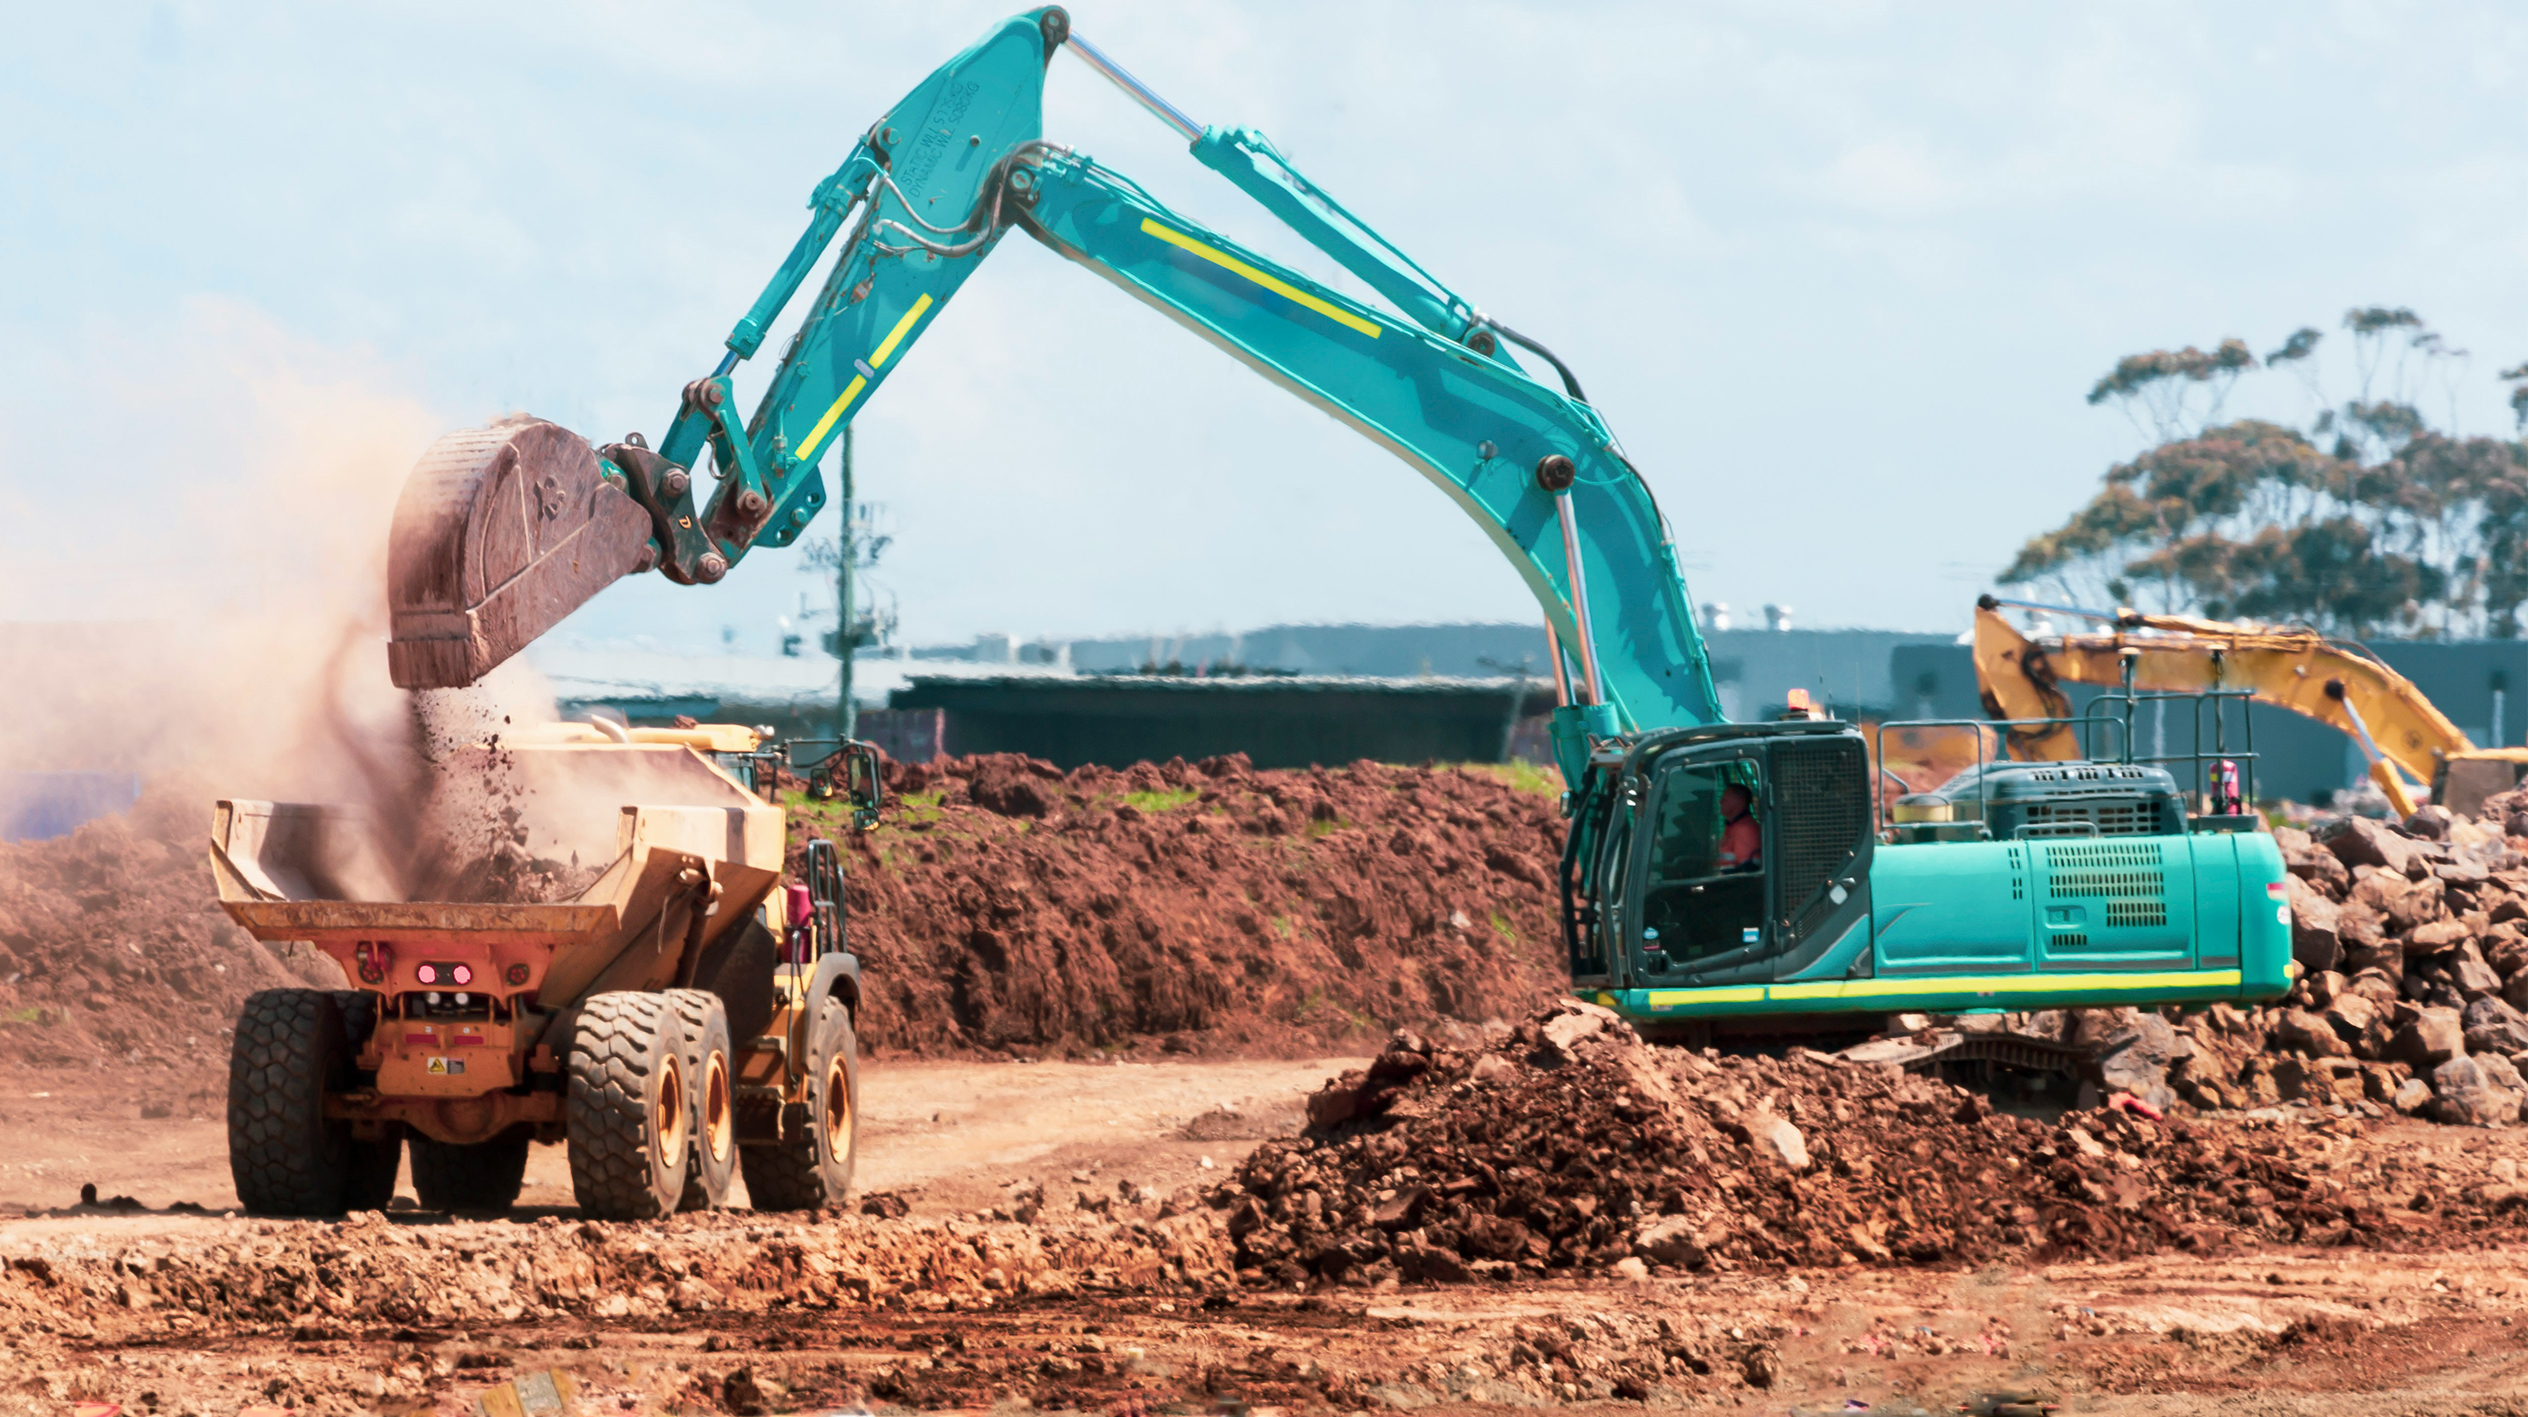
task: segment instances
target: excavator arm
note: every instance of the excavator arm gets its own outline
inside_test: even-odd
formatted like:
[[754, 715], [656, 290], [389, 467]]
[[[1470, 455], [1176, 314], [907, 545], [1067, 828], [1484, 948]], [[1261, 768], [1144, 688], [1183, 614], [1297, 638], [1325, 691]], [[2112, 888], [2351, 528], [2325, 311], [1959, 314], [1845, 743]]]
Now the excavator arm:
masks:
[[[394, 578], [394, 679], [408, 688], [468, 684], [620, 575], [653, 567], [681, 583], [715, 582], [757, 544], [787, 545], [816, 515], [826, 495], [816, 466], [1003, 235], [1014, 227], [1111, 282], [1407, 461], [1471, 517], [1529, 585], [1572, 663], [1555, 665], [1575, 704], [1565, 754], [1586, 736], [1720, 722], [1716, 691], [1670, 537], [1648, 489], [1561, 361], [1455, 295], [1302, 176], [1257, 132], [1200, 127], [1070, 32], [1067, 14], [1053, 7], [1012, 19], [926, 80], [877, 123], [811, 199], [811, 225], [735, 331], [718, 371], [686, 386], [674, 419], [654, 449], [636, 437], [594, 449], [547, 423], [511, 424], [449, 436], [424, 462], [400, 512], [391, 564], [441, 572]], [[1128, 179], [1040, 135], [1041, 83], [1051, 56], [1066, 44], [1188, 139], [1191, 152], [1391, 302], [1393, 312], [1360, 303], [1168, 209]], [[729, 381], [838, 234], [845, 243], [752, 417], [737, 419]], [[1519, 343], [1556, 368], [1559, 389], [1533, 379], [1503, 345]], [[720, 482], [703, 500], [692, 475], [707, 447]], [[471, 474], [424, 477], [436, 461]]]
[[2401, 817], [2416, 809], [2412, 792], [2399, 770], [2423, 784], [2432, 783], [2439, 760], [2474, 751], [2470, 742], [2415, 686], [2364, 650], [2309, 632], [2121, 610], [2097, 617], [2113, 627], [2103, 632], [2027, 638], [2000, 614], [2003, 603], [1986, 595], [1976, 609], [1973, 656], [1986, 711], [1997, 719], [2055, 721], [2013, 728], [2008, 735], [2013, 756], [2030, 760], [2070, 760], [2084, 755], [2061, 683], [2122, 686], [2129, 667], [2132, 688], [2147, 692], [2197, 693], [2216, 688], [2250, 690], [2255, 699], [2335, 727], [2361, 745], [2374, 779]]

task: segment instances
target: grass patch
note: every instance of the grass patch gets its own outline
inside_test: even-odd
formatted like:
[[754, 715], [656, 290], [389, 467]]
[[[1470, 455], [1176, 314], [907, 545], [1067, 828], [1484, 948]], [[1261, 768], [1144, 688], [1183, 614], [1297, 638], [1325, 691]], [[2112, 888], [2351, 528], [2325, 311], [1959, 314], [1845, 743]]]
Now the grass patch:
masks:
[[0, 1024], [42, 1024], [46, 1022], [45, 1009], [40, 1006], [26, 1006], [0, 1013]]
[[1473, 763], [1460, 765], [1464, 770], [1494, 778], [1516, 791], [1537, 795], [1558, 801], [1566, 789], [1560, 772], [1556, 768], [1518, 761], [1497, 764]]
[[1188, 787], [1184, 788], [1126, 792], [1122, 797], [1122, 803], [1146, 814], [1164, 813], [1190, 804], [1199, 799], [1199, 789]]
[[1311, 838], [1321, 838], [1334, 832], [1352, 828], [1357, 824], [1338, 816], [1330, 820], [1311, 820], [1306, 827], [1306, 835]]
[[1295, 922], [1286, 915], [1275, 914], [1268, 919], [1268, 927], [1276, 937], [1285, 941], [1294, 940], [1298, 935], [1298, 928]]
[[1492, 930], [1505, 941], [1513, 945], [1520, 943], [1521, 937], [1514, 925], [1501, 912], [1495, 911], [1489, 914], [1489, 923]]

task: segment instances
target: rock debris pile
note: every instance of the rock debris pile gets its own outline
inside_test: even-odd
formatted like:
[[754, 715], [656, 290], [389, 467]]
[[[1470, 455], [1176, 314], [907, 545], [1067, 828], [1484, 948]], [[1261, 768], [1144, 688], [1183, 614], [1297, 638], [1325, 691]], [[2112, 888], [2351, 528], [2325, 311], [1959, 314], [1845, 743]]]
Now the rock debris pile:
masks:
[[1401, 1032], [1368, 1069], [1347, 1074], [1311, 1098], [1307, 1133], [1259, 1148], [1210, 1200], [1225, 1212], [1241, 1269], [1280, 1283], [1509, 1279], [1555, 1271], [1725, 1271], [1749, 1266], [1979, 1263], [2016, 1254], [2105, 1257], [2255, 1243], [2387, 1245], [2422, 1228], [2487, 1226], [2528, 1201], [2528, 1188], [2511, 1186], [2460, 1200], [2417, 1184], [2426, 1212], [2389, 1213], [2391, 1183], [2358, 1190], [2234, 1129], [2154, 1122], [2116, 1109], [2069, 1114], [2055, 1127], [1994, 1111], [1983, 1097], [1896, 1070], [1794, 1049], [1783, 1059], [1646, 1047], [1608, 1010], [1567, 1002], [1533, 1015], [1493, 1047], [1462, 1052]]
[[2314, 835], [2285, 828], [2275, 832], [2286, 858], [2294, 953], [2308, 973], [2284, 1006], [2253, 1011], [2215, 1009], [2191, 1027], [2193, 1057], [2181, 1059], [2169, 1078], [2180, 1094], [2198, 1106], [2239, 1108], [2296, 1099], [2413, 1113], [2457, 1124], [2500, 1125], [2528, 1117], [2528, 920], [2528, 794], [2513, 791], [2487, 800], [2482, 818], [2468, 821], [2431, 806], [2396, 826], [2354, 817], [2325, 823]]
[[1373, 1043], [1395, 1027], [1514, 1019], [1565, 987], [1550, 885], [1562, 838], [1554, 797], [1476, 770], [1356, 764], [1340, 769], [1254, 771], [1243, 756], [1065, 772], [1014, 754], [891, 768], [889, 813], [874, 831], [847, 837], [832, 804], [806, 804], [793, 819], [793, 850], [817, 833], [847, 844], [851, 935], [870, 995], [861, 1038], [878, 1049], [923, 1052], [1079, 1053], [1145, 1047], [1196, 1053], [1311, 1052]]

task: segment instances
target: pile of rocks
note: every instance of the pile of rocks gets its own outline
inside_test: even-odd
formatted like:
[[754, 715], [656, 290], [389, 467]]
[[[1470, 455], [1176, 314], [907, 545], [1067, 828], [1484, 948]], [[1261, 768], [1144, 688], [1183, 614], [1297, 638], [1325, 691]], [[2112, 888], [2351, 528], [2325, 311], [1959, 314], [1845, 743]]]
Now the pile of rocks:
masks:
[[2285, 828], [2274, 833], [2286, 859], [2295, 955], [2307, 973], [2284, 1006], [2253, 1011], [2215, 1008], [2191, 1027], [2194, 1054], [2171, 1067], [2171, 1086], [2197, 1106], [2239, 1107], [2299, 1098], [2385, 1107], [2460, 1124], [2495, 1125], [2528, 1118], [2528, 912], [2528, 796], [2512, 792], [2488, 799], [2482, 819], [2466, 820], [2429, 806], [2397, 825], [2350, 817], [2325, 823], [2313, 834]]
[[2379, 1204], [2224, 1130], [2106, 1110], [2069, 1114], [2055, 1127], [1995, 1111], [1984, 1097], [1894, 1068], [1792, 1049], [1784, 1059], [1647, 1047], [1610, 1011], [1568, 1001], [1535, 1013], [1494, 1046], [1465, 1052], [1400, 1032], [1370, 1067], [1345, 1075], [1311, 1098], [1305, 1134], [1259, 1147], [1209, 1200], [1224, 1211], [1240, 1269], [1272, 1283], [1448, 1282], [1580, 1270], [1632, 1275], [1793, 1265], [1975, 1263], [2026, 1253], [2114, 1256], [2233, 1243], [2379, 1244], [2394, 1231]]

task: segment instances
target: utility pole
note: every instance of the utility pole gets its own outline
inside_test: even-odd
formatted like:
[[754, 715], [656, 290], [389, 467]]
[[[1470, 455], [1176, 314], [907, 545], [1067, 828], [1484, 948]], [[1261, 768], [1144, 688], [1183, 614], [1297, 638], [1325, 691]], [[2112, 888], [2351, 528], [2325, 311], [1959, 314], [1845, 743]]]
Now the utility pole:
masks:
[[856, 708], [853, 697], [853, 657], [856, 644], [856, 632], [853, 577], [858, 548], [857, 539], [852, 425], [846, 422], [842, 434], [840, 454], [840, 484], [837, 577], [838, 618], [836, 644], [840, 665], [836, 729], [838, 738], [848, 740], [856, 735]]

